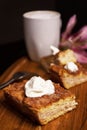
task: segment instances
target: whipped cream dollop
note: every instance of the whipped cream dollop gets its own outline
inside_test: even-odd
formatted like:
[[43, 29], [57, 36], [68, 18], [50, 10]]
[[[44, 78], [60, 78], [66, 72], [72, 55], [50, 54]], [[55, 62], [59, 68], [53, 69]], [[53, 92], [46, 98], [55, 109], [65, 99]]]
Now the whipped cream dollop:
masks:
[[56, 55], [60, 50], [56, 47], [52, 45], [51, 44], [50, 48], [52, 52], [53, 55]]
[[78, 71], [78, 66], [73, 62], [69, 62], [63, 67], [66, 69], [72, 71], [70, 72], [74, 72]]
[[49, 95], [54, 93], [55, 91], [54, 85], [53, 84], [51, 80], [45, 80], [39, 76], [33, 76], [31, 79], [26, 82], [25, 87], [25, 95], [28, 97], [40, 97], [44, 95]]

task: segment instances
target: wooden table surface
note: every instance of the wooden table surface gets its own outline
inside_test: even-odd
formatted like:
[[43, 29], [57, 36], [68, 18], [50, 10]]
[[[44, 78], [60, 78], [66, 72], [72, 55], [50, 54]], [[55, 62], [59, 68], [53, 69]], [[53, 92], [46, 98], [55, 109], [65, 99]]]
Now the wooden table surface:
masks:
[[[75, 93], [78, 103], [78, 105], [76, 109], [70, 112], [69, 112], [62, 116], [50, 122], [46, 125], [42, 126], [33, 124], [30, 120], [23, 115], [21, 114], [13, 108], [7, 105], [7, 104], [4, 98], [3, 90], [4, 89], [0, 90], [0, 130], [87, 130], [87, 82], [80, 85], [74, 87], [69, 90]], [[23, 57], [18, 60], [5, 71], [1, 77], [0, 75], [0, 83], [2, 83], [6, 81], [11, 78], [11, 77], [15, 72], [20, 71], [36, 72], [37, 73], [44, 78], [49, 78], [49, 77], [39, 63], [37, 63], [30, 61], [27, 57]]]

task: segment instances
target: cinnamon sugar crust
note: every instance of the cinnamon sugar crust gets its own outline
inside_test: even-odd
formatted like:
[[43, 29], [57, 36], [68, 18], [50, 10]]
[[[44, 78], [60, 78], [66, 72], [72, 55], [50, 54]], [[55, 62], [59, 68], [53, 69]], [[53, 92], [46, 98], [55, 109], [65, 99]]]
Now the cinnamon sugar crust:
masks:
[[55, 73], [59, 73], [59, 75], [62, 75], [64, 73], [69, 73], [71, 75], [75, 75], [73, 76], [80, 74], [82, 72], [85, 74], [87, 74], [87, 72], [83, 66], [77, 62], [75, 64], [77, 65], [78, 69], [78, 70], [73, 72], [69, 70], [64, 68], [64, 65], [59, 65], [52, 63], [54, 64], [50, 64], [49, 70], [52, 71], [57, 72]]
[[78, 66], [78, 71], [74, 72], [72, 72], [63, 68], [65, 67], [63, 66], [53, 64], [51, 65], [49, 71], [50, 69], [50, 75], [51, 79], [57, 83], [59, 82], [64, 88], [68, 89], [75, 86], [83, 83], [87, 81], [87, 72], [85, 68], [83, 67], [81, 67], [83, 66], [78, 63], [75, 64]]
[[41, 97], [33, 97], [35, 98], [26, 97], [24, 90], [25, 82], [26, 84], [27, 80], [25, 80], [21, 82], [17, 82], [10, 85], [5, 89], [5, 93], [9, 93], [7, 94], [9, 95], [17, 101], [21, 103], [25, 104], [30, 107], [34, 108], [39, 109], [43, 107], [47, 107], [45, 106], [50, 105], [55, 102], [61, 99], [65, 99], [67, 97], [73, 97], [73, 93], [72, 95], [71, 92], [67, 90], [66, 90], [63, 88], [58, 84], [55, 84], [54, 82], [55, 92], [56, 93], [49, 95], [45, 95]]

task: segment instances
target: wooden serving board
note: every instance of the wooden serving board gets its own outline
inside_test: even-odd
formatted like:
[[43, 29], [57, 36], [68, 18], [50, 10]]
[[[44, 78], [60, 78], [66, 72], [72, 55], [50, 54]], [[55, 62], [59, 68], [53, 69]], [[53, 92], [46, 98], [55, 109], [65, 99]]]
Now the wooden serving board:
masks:
[[[0, 130], [87, 130], [87, 82], [80, 85], [74, 87], [69, 90], [75, 93], [78, 103], [78, 105], [76, 109], [70, 112], [69, 112], [62, 116], [50, 122], [46, 125], [43, 126], [37, 125], [31, 122], [27, 117], [23, 115], [13, 108], [7, 104], [4, 98], [3, 90], [4, 89], [0, 90]], [[11, 78], [14, 73], [18, 71], [36, 72], [38, 74], [44, 78], [49, 78], [49, 76], [42, 67], [39, 63], [37, 63], [30, 61], [27, 57], [23, 57], [17, 61], [4, 72], [2, 76], [0, 76], [0, 83], [2, 83], [6, 81]]]

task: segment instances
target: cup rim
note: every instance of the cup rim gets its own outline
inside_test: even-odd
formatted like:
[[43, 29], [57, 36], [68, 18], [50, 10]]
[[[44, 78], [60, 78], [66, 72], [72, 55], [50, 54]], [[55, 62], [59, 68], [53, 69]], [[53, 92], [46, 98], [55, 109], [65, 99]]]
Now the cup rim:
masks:
[[[61, 15], [60, 12], [55, 11], [51, 10], [36, 10], [32, 11], [28, 11], [24, 13], [23, 14], [23, 18], [32, 19], [46, 19], [57, 18], [58, 16], [58, 19]], [[43, 17], [45, 18], [39, 17], [32, 17], [28, 15], [35, 14], [36, 13], [41, 14], [48, 13], [52, 13], [53, 15], [53, 17]]]

